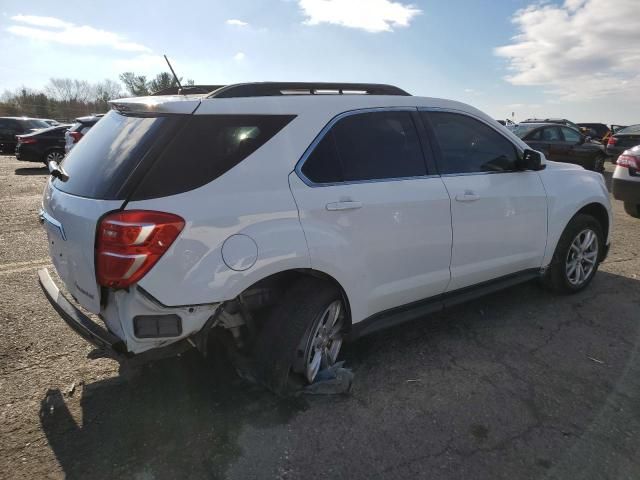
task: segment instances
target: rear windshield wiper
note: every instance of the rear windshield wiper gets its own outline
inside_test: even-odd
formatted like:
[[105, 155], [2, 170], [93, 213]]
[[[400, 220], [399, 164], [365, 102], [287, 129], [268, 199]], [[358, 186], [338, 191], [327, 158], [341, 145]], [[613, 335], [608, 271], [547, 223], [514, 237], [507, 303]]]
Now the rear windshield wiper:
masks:
[[68, 175], [58, 163], [52, 160], [48, 164], [48, 168], [50, 173], [53, 177], [65, 182], [69, 179]]

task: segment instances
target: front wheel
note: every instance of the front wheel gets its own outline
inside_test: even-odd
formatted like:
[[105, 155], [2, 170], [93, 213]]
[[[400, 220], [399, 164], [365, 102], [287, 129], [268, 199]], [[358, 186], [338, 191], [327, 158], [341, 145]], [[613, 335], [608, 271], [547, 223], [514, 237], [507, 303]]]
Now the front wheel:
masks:
[[598, 268], [602, 255], [604, 244], [604, 237], [600, 223], [592, 216], [584, 214], [577, 214], [569, 223], [562, 234], [558, 243], [551, 263], [543, 279], [544, 283], [553, 290], [560, 293], [575, 293], [585, 288], [592, 280]]
[[337, 288], [324, 280], [308, 277], [300, 280], [285, 293], [267, 320], [256, 341], [254, 352], [254, 358], [258, 380], [279, 395], [287, 395], [307, 384], [313, 383], [320, 372], [332, 366], [338, 358], [347, 324], [347, 315], [342, 297]]

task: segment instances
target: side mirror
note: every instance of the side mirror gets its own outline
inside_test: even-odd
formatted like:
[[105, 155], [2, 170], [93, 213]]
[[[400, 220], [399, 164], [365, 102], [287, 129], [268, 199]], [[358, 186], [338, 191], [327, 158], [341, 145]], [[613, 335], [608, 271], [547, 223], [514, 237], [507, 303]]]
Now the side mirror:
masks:
[[530, 170], [537, 171], [542, 170], [547, 166], [542, 163], [542, 157], [540, 153], [534, 150], [526, 149], [523, 154], [522, 165], [522, 170]]

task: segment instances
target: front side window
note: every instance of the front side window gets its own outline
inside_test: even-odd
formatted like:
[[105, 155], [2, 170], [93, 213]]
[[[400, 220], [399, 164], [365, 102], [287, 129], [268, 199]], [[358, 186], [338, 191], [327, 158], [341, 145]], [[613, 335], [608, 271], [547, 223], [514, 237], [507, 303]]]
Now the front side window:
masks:
[[409, 111], [381, 111], [355, 114], [339, 120], [323, 138], [303, 165], [302, 173], [314, 183], [328, 183], [414, 177], [427, 175], [426, 169], [417, 131]]
[[441, 152], [441, 157], [439, 166], [441, 174], [452, 174], [486, 172], [500, 172], [516, 170], [519, 159], [516, 149], [510, 141], [495, 130], [482, 122], [463, 114], [443, 112], [421, 112], [427, 124], [431, 123]]
[[570, 128], [564, 127], [562, 127], [562, 132], [564, 136], [565, 141], [573, 144], [578, 143], [581, 139], [581, 134], [574, 130]]

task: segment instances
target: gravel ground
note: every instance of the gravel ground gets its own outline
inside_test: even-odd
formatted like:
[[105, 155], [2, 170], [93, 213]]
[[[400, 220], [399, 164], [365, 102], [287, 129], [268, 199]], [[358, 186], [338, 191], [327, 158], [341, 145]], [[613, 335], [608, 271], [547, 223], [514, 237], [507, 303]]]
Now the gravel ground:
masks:
[[100, 357], [58, 318], [41, 293], [36, 280], [36, 268], [49, 265], [44, 234], [36, 219], [46, 172], [36, 164], [21, 163], [10, 157], [0, 157], [0, 197], [2, 204], [0, 238], [0, 431], [0, 478], [127, 478], [142, 479], [205, 478], [248, 479], [257, 478], [442, 479], [640, 479], [640, 357], [638, 353], [640, 312], [640, 221], [627, 216], [616, 201], [612, 251], [591, 286], [585, 292], [569, 297], [550, 295], [533, 283], [515, 287], [431, 317], [368, 337], [344, 347], [344, 358], [356, 374], [352, 394], [342, 397], [311, 397], [284, 402], [237, 379], [219, 355], [204, 361], [192, 353], [135, 370], [120, 370], [116, 362]]

